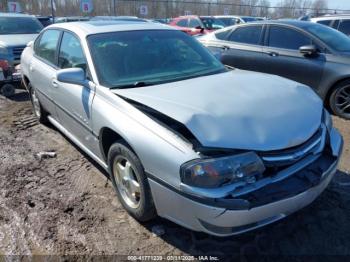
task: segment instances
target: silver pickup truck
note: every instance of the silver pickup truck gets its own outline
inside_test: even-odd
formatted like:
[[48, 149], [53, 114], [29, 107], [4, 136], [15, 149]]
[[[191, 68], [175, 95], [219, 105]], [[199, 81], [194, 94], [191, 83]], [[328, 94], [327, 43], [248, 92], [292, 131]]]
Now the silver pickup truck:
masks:
[[35, 40], [39, 33], [43, 27], [37, 19], [33, 16], [22, 14], [0, 13], [0, 94], [6, 96], [10, 96], [14, 94], [15, 88], [19, 86], [21, 82], [19, 70], [15, 67], [20, 64], [20, 57], [28, 42]]
[[49, 121], [110, 173], [110, 178], [120, 202], [129, 213], [142, 222], [159, 215], [190, 229], [220, 236], [234, 235], [272, 223], [308, 205], [326, 188], [336, 171], [343, 144], [342, 137], [332, 125], [332, 121], [319, 98], [309, 87], [277, 76], [226, 68], [204, 47], [195, 39], [173, 28], [161, 24], [125, 21], [105, 21], [51, 25], [42, 32], [35, 42], [24, 50], [21, 58], [23, 81], [31, 96], [35, 115], [43, 123]]

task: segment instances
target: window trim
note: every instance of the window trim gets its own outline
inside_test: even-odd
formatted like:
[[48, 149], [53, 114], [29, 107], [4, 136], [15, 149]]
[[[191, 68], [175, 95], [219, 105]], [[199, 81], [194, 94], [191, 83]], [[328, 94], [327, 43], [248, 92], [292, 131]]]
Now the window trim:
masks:
[[[250, 24], [246, 25], [238, 26], [232, 30], [231, 31], [226, 37], [226, 41], [230, 43], [241, 45], [245, 45], [257, 47], [262, 47], [264, 46], [265, 30], [266, 25], [262, 24]], [[254, 26], [261, 26], [261, 31], [259, 39], [258, 44], [252, 44], [239, 42], [233, 41], [230, 40], [231, 35], [237, 30], [243, 28], [248, 27], [252, 27]]]

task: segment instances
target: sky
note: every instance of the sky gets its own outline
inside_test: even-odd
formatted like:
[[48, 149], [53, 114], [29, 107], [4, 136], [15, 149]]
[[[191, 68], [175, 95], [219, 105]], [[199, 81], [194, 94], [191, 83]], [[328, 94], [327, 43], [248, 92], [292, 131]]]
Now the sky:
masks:
[[[327, 0], [329, 8], [343, 9], [350, 10], [350, 0]], [[274, 5], [280, 2], [280, 0], [270, 0], [271, 5]]]

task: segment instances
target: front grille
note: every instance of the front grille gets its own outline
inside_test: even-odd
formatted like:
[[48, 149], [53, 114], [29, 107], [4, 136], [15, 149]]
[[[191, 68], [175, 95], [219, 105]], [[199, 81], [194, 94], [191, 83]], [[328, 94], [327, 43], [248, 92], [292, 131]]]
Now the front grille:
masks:
[[19, 47], [14, 47], [12, 50], [15, 60], [20, 60], [21, 55], [23, 51], [25, 48], [25, 46], [17, 46]]
[[265, 153], [261, 153], [260, 155], [266, 167], [271, 167], [286, 166], [291, 165], [310, 154], [316, 154], [314, 153], [319, 152], [323, 149], [326, 136], [326, 132], [325, 128], [321, 127], [310, 139], [298, 146], [283, 150], [273, 151]]

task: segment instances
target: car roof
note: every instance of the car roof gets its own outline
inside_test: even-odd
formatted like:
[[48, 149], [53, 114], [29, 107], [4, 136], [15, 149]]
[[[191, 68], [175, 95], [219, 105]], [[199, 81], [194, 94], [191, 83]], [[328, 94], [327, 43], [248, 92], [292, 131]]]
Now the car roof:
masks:
[[103, 33], [123, 31], [149, 30], [178, 30], [173, 27], [158, 23], [151, 23], [153, 22], [146, 23], [143, 21], [135, 21], [116, 20], [112, 21], [96, 21], [76, 22], [56, 24], [51, 25], [46, 29], [55, 28], [62, 29], [72, 31], [79, 35], [80, 37], [84, 37], [88, 35]]
[[19, 13], [10, 13], [0, 12], [0, 17], [36, 17], [33, 15], [31, 15]]

